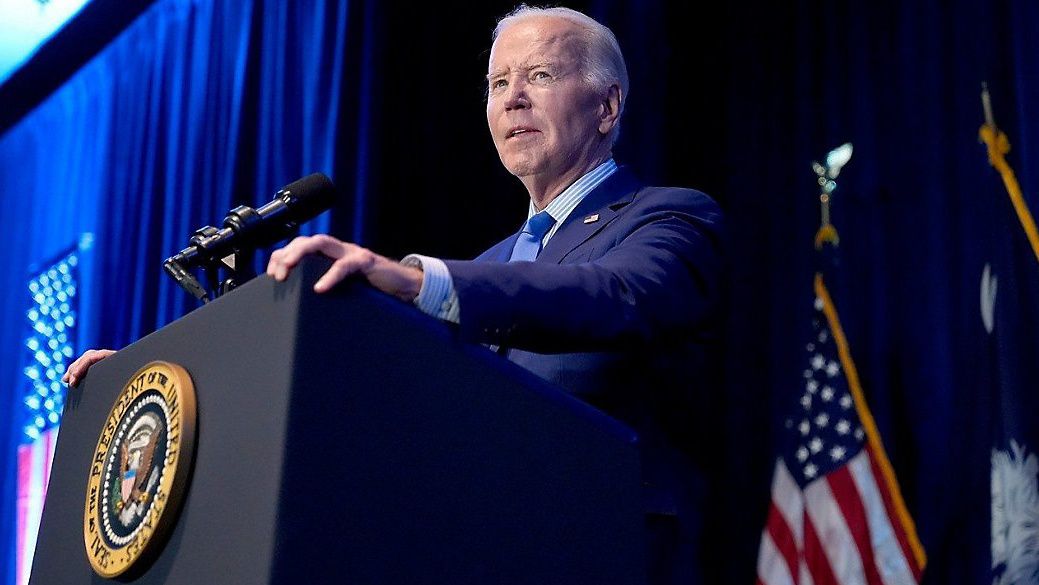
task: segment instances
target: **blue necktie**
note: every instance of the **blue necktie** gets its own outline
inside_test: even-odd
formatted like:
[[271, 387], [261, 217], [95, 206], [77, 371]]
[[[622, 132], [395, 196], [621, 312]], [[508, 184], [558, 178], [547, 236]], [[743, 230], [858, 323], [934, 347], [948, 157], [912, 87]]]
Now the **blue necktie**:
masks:
[[509, 262], [520, 261], [531, 261], [535, 260], [542, 248], [542, 241], [544, 237], [555, 223], [555, 219], [546, 211], [542, 211], [530, 217], [524, 225], [513, 249]]

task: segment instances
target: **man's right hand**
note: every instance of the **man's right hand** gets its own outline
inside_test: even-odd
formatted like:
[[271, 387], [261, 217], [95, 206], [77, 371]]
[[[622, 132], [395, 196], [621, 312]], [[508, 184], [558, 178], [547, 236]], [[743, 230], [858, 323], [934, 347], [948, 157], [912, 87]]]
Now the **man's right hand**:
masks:
[[414, 301], [422, 289], [423, 273], [419, 268], [406, 266], [352, 243], [342, 241], [325, 233], [312, 236], [301, 236], [294, 239], [287, 245], [274, 251], [270, 258], [266, 274], [278, 281], [284, 281], [292, 270], [306, 255], [319, 254], [335, 260], [328, 270], [314, 285], [315, 292], [325, 293], [349, 276], [356, 274], [362, 275], [376, 288], [409, 303]]
[[65, 373], [62, 378], [62, 381], [73, 387], [77, 386], [80, 381], [85, 377], [88, 370], [92, 365], [115, 353], [115, 350], [101, 349], [92, 349], [87, 351], [69, 365]]

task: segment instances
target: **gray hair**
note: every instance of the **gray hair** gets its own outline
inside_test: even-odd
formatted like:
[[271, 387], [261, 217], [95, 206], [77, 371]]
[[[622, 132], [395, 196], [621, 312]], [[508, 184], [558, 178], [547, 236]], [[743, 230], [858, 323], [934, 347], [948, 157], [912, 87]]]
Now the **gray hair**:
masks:
[[618, 115], [618, 123], [614, 125], [609, 136], [611, 145], [615, 143], [619, 134], [619, 118], [627, 101], [629, 81], [626, 65], [618, 42], [613, 32], [607, 27], [581, 12], [565, 7], [535, 7], [520, 3], [518, 7], [500, 19], [493, 32], [492, 43], [503, 30], [520, 20], [531, 17], [544, 16], [561, 18], [579, 26], [584, 34], [582, 35], [589, 62], [583, 65], [586, 82], [595, 87], [604, 88], [614, 83], [620, 86], [620, 99]]

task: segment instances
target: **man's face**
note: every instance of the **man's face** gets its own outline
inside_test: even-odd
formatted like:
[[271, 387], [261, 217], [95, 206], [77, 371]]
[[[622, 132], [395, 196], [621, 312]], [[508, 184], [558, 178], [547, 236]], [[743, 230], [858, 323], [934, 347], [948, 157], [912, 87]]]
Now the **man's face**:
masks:
[[590, 163], [603, 138], [599, 131], [602, 98], [585, 81], [582, 65], [585, 60], [577, 26], [564, 19], [538, 16], [525, 18], [501, 31], [491, 50], [489, 65], [487, 115], [489, 128], [502, 162], [509, 172], [521, 178], [536, 175], [552, 180]]

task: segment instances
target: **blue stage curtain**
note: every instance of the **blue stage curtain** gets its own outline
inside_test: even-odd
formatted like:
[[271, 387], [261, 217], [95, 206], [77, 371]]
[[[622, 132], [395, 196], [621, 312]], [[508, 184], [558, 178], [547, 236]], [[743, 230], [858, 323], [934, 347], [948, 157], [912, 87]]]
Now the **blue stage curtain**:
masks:
[[[348, 4], [346, 0], [279, 1], [275, 0], [160, 0], [54, 94], [0, 138], [0, 176], [2, 180], [0, 231], [11, 236], [0, 257], [0, 389], [0, 431], [0, 583], [13, 581], [15, 454], [20, 428], [27, 299], [28, 267], [77, 242], [82, 233], [94, 234], [93, 269], [83, 271], [80, 324], [76, 348], [125, 346], [197, 306], [161, 272], [161, 260], [183, 247], [195, 228], [219, 222], [233, 205], [266, 203], [280, 186], [311, 172], [333, 173]], [[328, 230], [328, 214], [308, 224], [308, 230]]]

